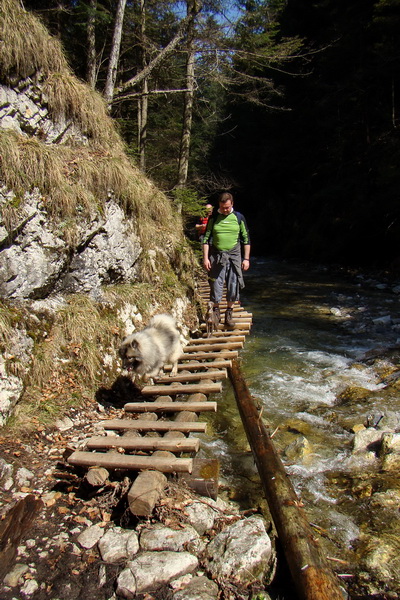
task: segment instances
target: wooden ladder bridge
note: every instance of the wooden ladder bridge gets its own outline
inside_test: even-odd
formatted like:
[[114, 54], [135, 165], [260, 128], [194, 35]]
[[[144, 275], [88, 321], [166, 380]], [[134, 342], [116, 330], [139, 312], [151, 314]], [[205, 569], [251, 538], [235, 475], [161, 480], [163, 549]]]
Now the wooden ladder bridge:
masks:
[[[324, 556], [305, 515], [302, 505], [291, 484], [265, 425], [244, 380], [237, 359], [252, 324], [252, 314], [236, 303], [233, 309], [234, 328], [227, 328], [222, 322], [211, 337], [207, 337], [205, 322], [201, 325], [202, 337], [190, 340], [178, 362], [177, 376], [164, 376], [151, 385], [146, 385], [140, 392], [147, 401], [126, 403], [124, 407], [125, 418], [102, 420], [99, 425], [104, 428], [104, 434], [87, 438], [84, 451], [75, 451], [68, 458], [69, 464], [82, 467], [129, 470], [139, 472], [128, 494], [128, 501], [131, 512], [139, 516], [149, 516], [167, 484], [166, 474], [177, 473], [198, 492], [216, 498], [218, 487], [218, 467], [214, 472], [214, 477], [204, 479], [201, 467], [202, 461], [195, 457], [200, 448], [200, 439], [195, 435], [206, 432], [207, 423], [199, 421], [199, 414], [217, 410], [217, 401], [208, 397], [222, 393], [222, 381], [229, 376], [249, 443], [252, 449], [272, 518], [299, 596], [302, 600], [343, 600], [345, 595]], [[199, 282], [198, 290], [204, 315], [209, 296], [208, 282]], [[226, 306], [226, 302], [221, 302], [221, 314]], [[171, 367], [167, 365], [164, 370], [167, 374]]]

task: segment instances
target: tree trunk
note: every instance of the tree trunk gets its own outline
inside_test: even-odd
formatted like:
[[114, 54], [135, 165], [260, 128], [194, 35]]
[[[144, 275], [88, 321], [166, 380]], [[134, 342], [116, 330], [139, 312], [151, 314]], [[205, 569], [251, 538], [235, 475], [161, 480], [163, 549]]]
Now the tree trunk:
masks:
[[95, 87], [97, 76], [96, 54], [95, 35], [95, 20], [96, 16], [97, 0], [90, 0], [90, 3], [88, 11], [87, 36], [88, 47], [87, 62], [87, 82], [93, 90]]
[[[185, 186], [187, 181], [189, 160], [191, 132], [192, 125], [194, 92], [195, 82], [195, 55], [194, 32], [194, 19], [189, 22], [188, 32], [187, 51], [186, 76], [186, 83], [187, 91], [185, 95], [183, 121], [179, 161], [177, 187], [181, 188]], [[187, 12], [188, 16], [194, 12], [193, 8], [194, 4], [192, 0], [188, 0], [187, 5]]]
[[297, 496], [271, 439], [246, 384], [236, 360], [232, 360], [232, 367], [228, 370], [243, 423], [255, 460], [275, 527], [285, 553], [289, 568], [300, 598], [304, 600], [344, 600], [338, 582], [327, 564], [320, 547], [308, 522], [300, 500]]
[[108, 105], [111, 105], [114, 93], [120, 50], [124, 15], [126, 3], [126, 0], [118, 0], [118, 4], [117, 9], [113, 37], [105, 87], [104, 92], [104, 96]]
[[[146, 166], [146, 153], [147, 131], [148, 107], [148, 78], [146, 77], [141, 83], [141, 90], [142, 94], [139, 99], [138, 104], [138, 140], [139, 162], [139, 166], [142, 171], [145, 172]], [[140, 29], [141, 51], [141, 66], [143, 71], [147, 65], [146, 54], [146, 46], [145, 42], [146, 24], [145, 0], [140, 0]]]

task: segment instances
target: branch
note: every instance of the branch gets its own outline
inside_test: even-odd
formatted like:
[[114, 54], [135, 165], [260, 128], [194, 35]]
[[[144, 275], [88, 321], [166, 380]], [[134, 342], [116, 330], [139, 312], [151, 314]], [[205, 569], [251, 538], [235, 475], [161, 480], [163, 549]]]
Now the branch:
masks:
[[151, 90], [147, 92], [134, 92], [121, 95], [113, 99], [113, 104], [120, 102], [127, 99], [134, 98], [139, 98], [145, 96], [160, 94], [179, 93], [184, 93], [188, 91], [187, 87], [182, 89], [177, 89], [155, 90]]
[[119, 100], [118, 95], [130, 88], [135, 86], [149, 76], [152, 71], [163, 61], [166, 56], [172, 52], [184, 37], [189, 25], [201, 10], [201, 4], [194, 3], [193, 9], [191, 13], [181, 21], [177, 32], [174, 37], [146, 67], [136, 75], [116, 89], [116, 96], [115, 100]]

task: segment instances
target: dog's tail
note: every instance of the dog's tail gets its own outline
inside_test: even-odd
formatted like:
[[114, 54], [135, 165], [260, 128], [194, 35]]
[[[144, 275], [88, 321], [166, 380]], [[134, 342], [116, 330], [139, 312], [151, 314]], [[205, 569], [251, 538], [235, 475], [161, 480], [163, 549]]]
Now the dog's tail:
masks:
[[163, 329], [167, 327], [168, 328], [176, 328], [176, 322], [174, 318], [170, 315], [166, 314], [157, 314], [152, 317], [149, 323], [150, 326], [157, 328]]

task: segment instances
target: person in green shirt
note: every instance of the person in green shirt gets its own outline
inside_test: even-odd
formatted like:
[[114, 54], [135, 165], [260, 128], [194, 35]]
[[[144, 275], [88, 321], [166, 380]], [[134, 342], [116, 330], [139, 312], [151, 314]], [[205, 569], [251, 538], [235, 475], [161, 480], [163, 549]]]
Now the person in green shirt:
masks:
[[233, 209], [233, 195], [224, 191], [219, 198], [219, 207], [216, 215], [209, 218], [203, 241], [203, 265], [208, 274], [208, 278], [210, 286], [210, 299], [213, 303], [218, 322], [220, 318], [219, 304], [222, 299], [224, 282], [226, 286], [227, 309], [225, 313], [225, 324], [230, 327], [235, 326], [232, 317], [232, 311], [234, 303], [239, 300], [240, 291], [244, 286], [243, 271], [247, 271], [250, 265], [250, 236], [246, 221], [242, 214]]

